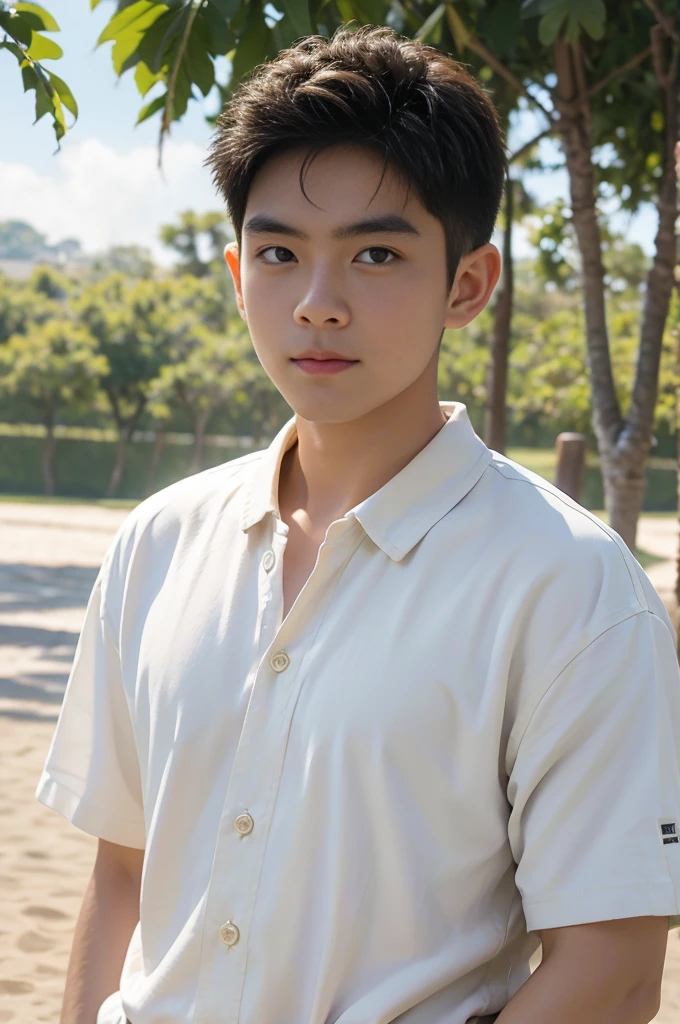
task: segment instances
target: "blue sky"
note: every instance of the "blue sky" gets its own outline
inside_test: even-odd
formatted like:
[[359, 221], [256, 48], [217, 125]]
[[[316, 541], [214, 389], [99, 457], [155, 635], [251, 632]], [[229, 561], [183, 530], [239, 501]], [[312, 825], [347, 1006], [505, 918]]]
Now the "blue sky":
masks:
[[[91, 12], [87, 0], [43, 0], [62, 28], [52, 36], [64, 49], [64, 57], [48, 64], [69, 84], [79, 105], [79, 119], [63, 140], [58, 154], [49, 117], [34, 125], [34, 92], [24, 94], [16, 61], [9, 53], [0, 50], [0, 89], [5, 124], [0, 139], [0, 219], [27, 219], [53, 243], [65, 237], [78, 237], [87, 251], [98, 251], [112, 244], [139, 244], [149, 246], [157, 260], [167, 264], [173, 256], [157, 241], [159, 225], [174, 221], [182, 210], [192, 208], [200, 212], [222, 208], [207, 171], [202, 165], [211, 131], [204, 114], [216, 111], [215, 93], [206, 100], [191, 101], [183, 120], [174, 124], [164, 147], [164, 176], [157, 169], [158, 115], [137, 127], [133, 125], [142, 102], [130, 71], [119, 80], [112, 69], [109, 42], [95, 49], [96, 39], [115, 8], [111, 0], [104, 0]], [[656, 226], [656, 213], [650, 206], [632, 220], [620, 218], [619, 227], [651, 254]], [[567, 197], [567, 182], [564, 170], [548, 174], [532, 175], [527, 184], [540, 201], [548, 202], [559, 196]], [[539, 123], [531, 113], [523, 114], [509, 140], [511, 149], [537, 132]], [[545, 140], [542, 151], [548, 160], [560, 159], [555, 143]], [[516, 246], [519, 257], [530, 251], [521, 232]]]

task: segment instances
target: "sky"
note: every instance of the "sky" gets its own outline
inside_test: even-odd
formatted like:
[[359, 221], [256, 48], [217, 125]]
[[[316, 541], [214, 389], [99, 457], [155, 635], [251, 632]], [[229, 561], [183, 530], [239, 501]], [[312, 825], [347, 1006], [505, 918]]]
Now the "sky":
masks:
[[[200, 212], [224, 209], [207, 169], [203, 166], [212, 129], [204, 117], [217, 111], [216, 89], [207, 98], [190, 101], [186, 115], [172, 126], [170, 137], [164, 142], [162, 174], [157, 167], [158, 114], [135, 128], [136, 114], [145, 101], [139, 95], [131, 71], [118, 80], [111, 64], [111, 43], [95, 48], [97, 38], [116, 7], [112, 0], [104, 0], [91, 12], [88, 0], [43, 0], [62, 30], [50, 36], [64, 48], [63, 58], [44, 63], [68, 83], [79, 105], [79, 120], [61, 141], [61, 151], [57, 153], [51, 119], [47, 115], [34, 125], [34, 91], [24, 94], [16, 59], [6, 51], [0, 51], [0, 93], [4, 126], [0, 138], [0, 220], [27, 220], [53, 244], [67, 237], [79, 238], [85, 252], [98, 252], [112, 245], [140, 244], [150, 249], [156, 262], [169, 266], [175, 255], [158, 241], [159, 225], [175, 221], [184, 209]], [[655, 209], [648, 205], [639, 215], [619, 219], [618, 228], [652, 255], [656, 221]], [[549, 202], [559, 197], [569, 198], [565, 170], [529, 176], [526, 183], [539, 202]], [[535, 134], [544, 126], [528, 111], [521, 115], [508, 140], [511, 151]], [[561, 158], [553, 140], [541, 142], [541, 155], [553, 163]], [[515, 249], [520, 258], [531, 252], [523, 231], [517, 231]]]

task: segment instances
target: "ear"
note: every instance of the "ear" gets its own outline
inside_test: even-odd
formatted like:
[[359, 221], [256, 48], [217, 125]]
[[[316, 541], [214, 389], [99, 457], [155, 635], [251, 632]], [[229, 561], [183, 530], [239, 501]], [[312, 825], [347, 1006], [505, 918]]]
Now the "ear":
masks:
[[237, 241], [232, 241], [225, 246], [224, 253], [225, 260], [232, 275], [239, 312], [243, 320], [247, 322], [247, 320], [243, 298], [240, 265], [239, 249]]
[[501, 273], [501, 257], [499, 251], [495, 245], [488, 243], [463, 257], [459, 264], [449, 298], [449, 302], [443, 326], [447, 328], [459, 329], [468, 325], [488, 304]]

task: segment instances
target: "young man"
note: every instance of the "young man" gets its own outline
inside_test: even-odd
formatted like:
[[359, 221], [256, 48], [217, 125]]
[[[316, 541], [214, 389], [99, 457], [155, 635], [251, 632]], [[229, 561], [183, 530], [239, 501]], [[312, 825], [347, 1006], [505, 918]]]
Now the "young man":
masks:
[[[139, 504], [120, 529], [94, 587], [59, 720], [37, 796], [99, 840], [98, 857], [75, 932], [62, 1024], [315, 1024], [460, 1024], [497, 1019], [499, 1024], [637, 1024], [656, 1015], [668, 930], [680, 923], [680, 681], [671, 620], [643, 571], [617, 534], [554, 487], [483, 445], [460, 402], [444, 407], [437, 398], [437, 358], [443, 329], [465, 327], [487, 305], [499, 275], [499, 253], [490, 241], [502, 191], [506, 158], [497, 120], [486, 94], [459, 64], [384, 27], [306, 38], [257, 71], [237, 93], [219, 123], [208, 159], [239, 239], [225, 250], [243, 317], [262, 365], [295, 413], [268, 448], [185, 479]], [[543, 961], [532, 975], [528, 960], [543, 942]]]

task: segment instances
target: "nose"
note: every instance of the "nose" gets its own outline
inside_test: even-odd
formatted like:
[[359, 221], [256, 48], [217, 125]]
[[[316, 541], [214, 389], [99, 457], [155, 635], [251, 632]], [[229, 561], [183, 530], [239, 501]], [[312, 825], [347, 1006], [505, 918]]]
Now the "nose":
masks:
[[336, 281], [334, 282], [328, 268], [320, 270], [313, 275], [295, 308], [294, 315], [296, 323], [303, 325], [310, 325], [318, 328], [326, 326], [342, 327], [348, 325], [350, 318], [350, 313], [347, 301], [341, 296]]

